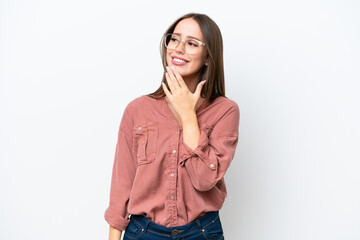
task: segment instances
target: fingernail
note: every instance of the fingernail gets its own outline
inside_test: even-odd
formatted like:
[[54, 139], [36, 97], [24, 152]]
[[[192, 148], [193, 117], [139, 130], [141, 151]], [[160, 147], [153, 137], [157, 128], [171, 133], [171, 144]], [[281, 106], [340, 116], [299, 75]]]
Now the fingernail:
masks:
[[166, 69], [169, 70], [169, 68], [170, 67], [166, 66]]
[[175, 70], [175, 67], [174, 66], [170, 67], [174, 70]]

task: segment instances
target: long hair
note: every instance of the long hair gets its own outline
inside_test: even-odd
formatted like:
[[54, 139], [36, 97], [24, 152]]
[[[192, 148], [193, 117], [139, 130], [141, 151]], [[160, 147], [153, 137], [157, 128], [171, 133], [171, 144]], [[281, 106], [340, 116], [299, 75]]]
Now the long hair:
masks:
[[[194, 19], [199, 25], [206, 44], [205, 46], [207, 51], [208, 65], [204, 65], [201, 70], [200, 76], [198, 80], [198, 83], [203, 80], [207, 80], [202, 88], [201, 95], [209, 104], [219, 96], [225, 96], [224, 70], [223, 57], [223, 44], [221, 32], [218, 26], [211, 18], [204, 14], [193, 13], [189, 13], [177, 19], [165, 32], [163, 36], [169, 33], [173, 33], [176, 26], [181, 20], [188, 18]], [[164, 71], [162, 80], [168, 88], [165, 75], [167, 63], [166, 60], [166, 56], [167, 50], [164, 44], [164, 38], [161, 39], [160, 46], [160, 53]], [[161, 83], [160, 86], [154, 93], [147, 94], [147, 96], [158, 99], [166, 96]]]

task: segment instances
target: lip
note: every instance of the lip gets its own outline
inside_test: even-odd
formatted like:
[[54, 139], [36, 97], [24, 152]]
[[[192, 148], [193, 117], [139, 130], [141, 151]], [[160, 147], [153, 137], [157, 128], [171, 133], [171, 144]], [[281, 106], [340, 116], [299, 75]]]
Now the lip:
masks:
[[[171, 56], [172, 60], [173, 61], [171, 61], [173, 65], [178, 66], [182, 66], [186, 64], [187, 64], [187, 62], [190, 62], [185, 59], [175, 56]], [[182, 60], [185, 61], [185, 62], [181, 63], [174, 60], [174, 58], [177, 58]]]
[[182, 60], [186, 62], [190, 62], [189, 61], [183, 58], [176, 56], [171, 56], [172, 59], [177, 58]]

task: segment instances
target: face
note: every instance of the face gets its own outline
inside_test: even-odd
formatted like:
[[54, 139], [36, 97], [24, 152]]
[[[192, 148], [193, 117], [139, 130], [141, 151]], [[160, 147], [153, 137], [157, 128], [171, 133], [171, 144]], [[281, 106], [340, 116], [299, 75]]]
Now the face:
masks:
[[[167, 49], [166, 59], [168, 66], [174, 66], [183, 78], [188, 77], [195, 77], [199, 75], [201, 68], [205, 65], [206, 59], [206, 49], [204, 45], [200, 46], [199, 52], [195, 54], [186, 54], [185, 44], [181, 43], [174, 49]], [[204, 42], [203, 36], [199, 25], [196, 21], [191, 18], [187, 18], [180, 21], [175, 27], [174, 32], [180, 35], [181, 39], [194, 38]], [[173, 59], [175, 58], [180, 58], [186, 62], [184, 63], [180, 63]]]

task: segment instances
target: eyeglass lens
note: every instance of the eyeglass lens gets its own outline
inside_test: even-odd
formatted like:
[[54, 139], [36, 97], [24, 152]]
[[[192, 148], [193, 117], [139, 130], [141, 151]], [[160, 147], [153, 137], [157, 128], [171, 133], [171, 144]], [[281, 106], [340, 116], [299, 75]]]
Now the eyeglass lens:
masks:
[[[181, 38], [178, 35], [174, 34], [168, 34], [166, 37], [165, 42], [165, 46], [169, 49], [176, 49], [180, 42], [181, 42]], [[200, 44], [196, 40], [190, 39], [186, 39], [185, 42], [185, 47], [186, 53], [190, 54], [194, 54], [198, 52], [200, 48]]]

